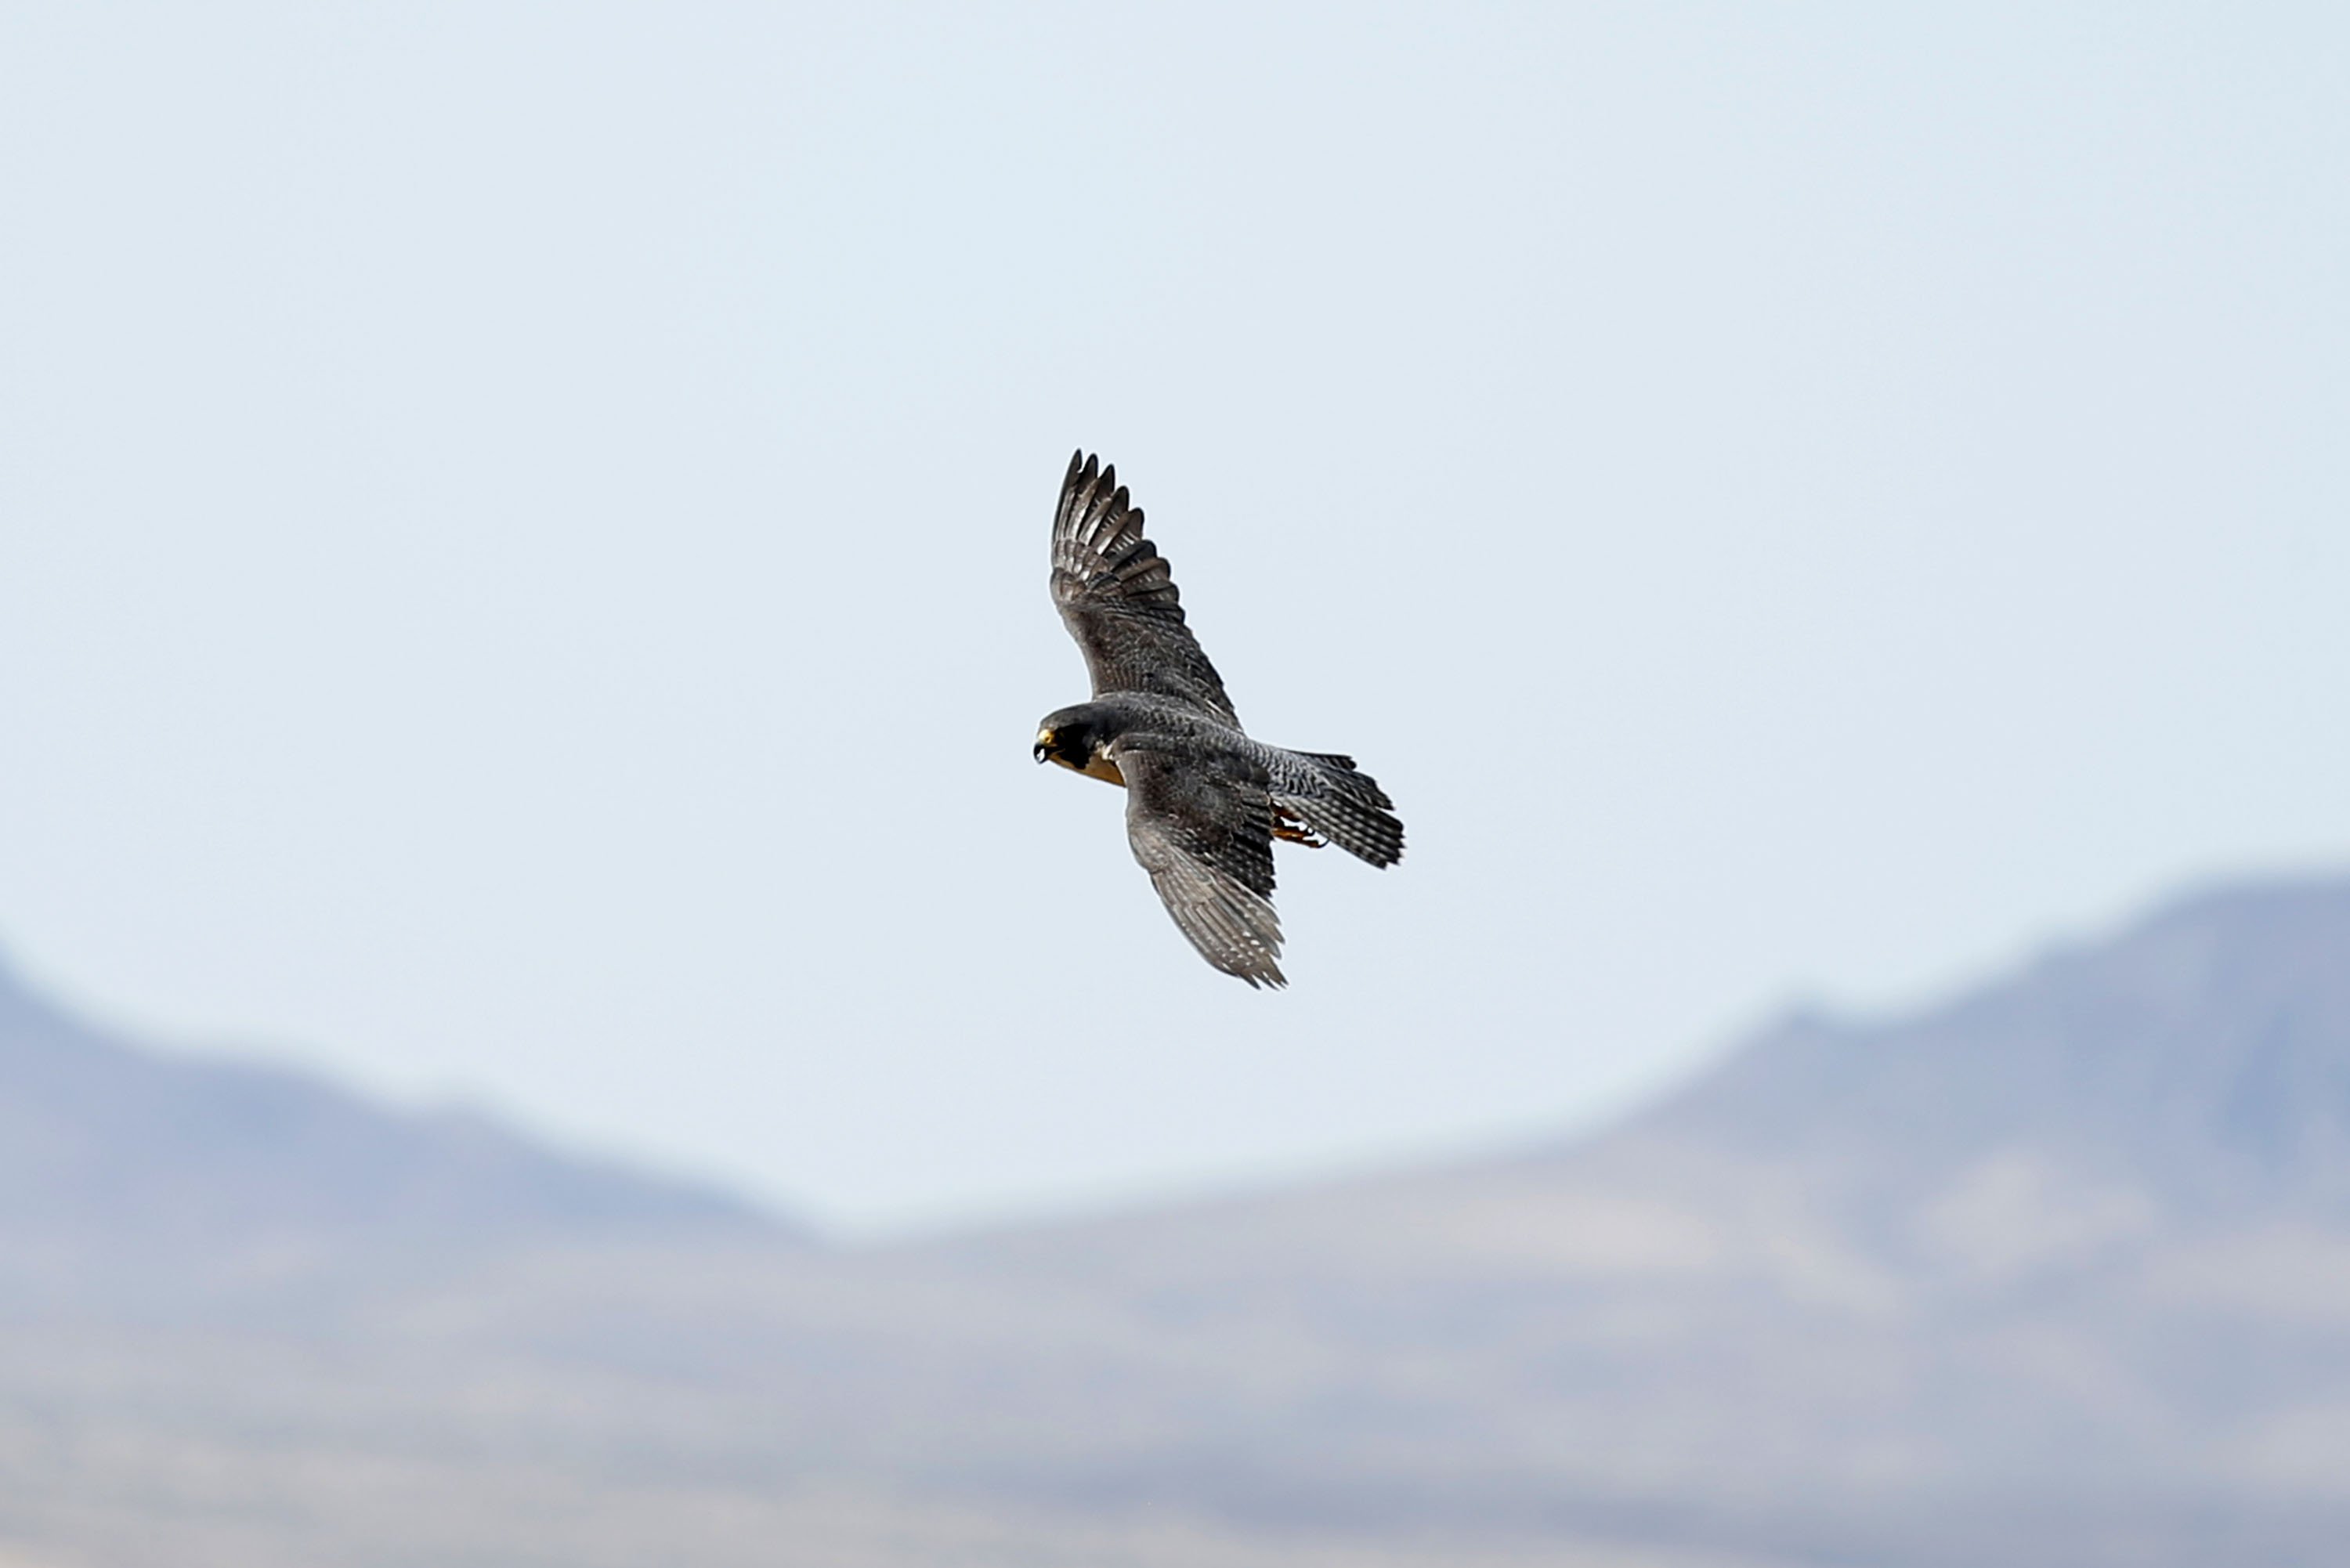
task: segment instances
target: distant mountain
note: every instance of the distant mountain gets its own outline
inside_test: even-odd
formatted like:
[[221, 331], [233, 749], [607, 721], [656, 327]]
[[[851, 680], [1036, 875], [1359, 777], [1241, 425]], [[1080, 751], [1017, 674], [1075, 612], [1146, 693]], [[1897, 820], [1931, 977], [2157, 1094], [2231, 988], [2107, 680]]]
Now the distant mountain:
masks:
[[[0, 1098], [49, 1108], [0, 1126], [10, 1236], [67, 1226], [157, 1287], [127, 1314], [107, 1297], [0, 1332], [0, 1554], [90, 1568], [166, 1560], [267, 1568], [329, 1559], [366, 1568], [455, 1561], [598, 1568], [686, 1556], [707, 1568], [805, 1560], [884, 1568], [1057, 1562], [1199, 1568], [1347, 1562], [1396, 1568], [2332, 1568], [2350, 1521], [2350, 879], [2248, 884], [2187, 900], [2109, 940], [2075, 946], [1914, 1016], [1866, 1022], [1804, 1015], [1768, 1029], [1685, 1090], [1599, 1137], [1479, 1161], [1151, 1212], [871, 1251], [779, 1247], [712, 1199], [579, 1199], [525, 1149], [486, 1158], [443, 1123], [380, 1116], [306, 1085], [388, 1150], [343, 1167], [307, 1111], [263, 1114], [227, 1079], [1, 1015]], [[272, 1296], [265, 1269], [225, 1314], [198, 1312], [181, 1265], [140, 1252], [148, 1235], [373, 1234], [393, 1234], [516, 1237], [436, 1251], [443, 1267], [366, 1274], [366, 1257], [337, 1252]], [[27, 1155], [17, 1139], [57, 1126], [78, 1130]], [[29, 1197], [24, 1171], [70, 1174]]]
[[[1136, 1335], [1128, 1386], [1159, 1379], [1172, 1426], [1123, 1440], [1102, 1428], [1035, 1467], [1030, 1484], [1058, 1496], [1185, 1503], [1279, 1522], [1527, 1535], [1607, 1531], [1657, 1546], [1761, 1552], [1779, 1561], [1868, 1565], [2334, 1563], [2350, 1532], [2350, 879], [2250, 883], [2189, 898], [2110, 940], [2073, 947], [1914, 1016], [1864, 1023], [1807, 1013], [1762, 1032], [1685, 1090], [1605, 1135], [1518, 1157], [940, 1248], [975, 1280], [1119, 1307]], [[1066, 1348], [1002, 1386], [1070, 1376]]]
[[306, 1074], [226, 1060], [154, 1053], [108, 1036], [55, 1010], [0, 968], [0, 1288], [45, 1289], [79, 1298], [106, 1280], [144, 1281], [161, 1287], [328, 1272], [369, 1262], [635, 1235], [708, 1232], [782, 1237], [784, 1228], [730, 1195], [601, 1161], [555, 1153], [473, 1114], [391, 1112]]
[[2111, 942], [2051, 954], [2022, 973], [1913, 1018], [1872, 1025], [1806, 1016], [1769, 1032], [1677, 1101], [1642, 1119], [1641, 1129], [1756, 1154], [1819, 1156], [1841, 1151], [1887, 1197], [1996, 1149], [2032, 1147], [2133, 1183], [2180, 1213], [2289, 1204], [2350, 1219], [2350, 882], [2314, 880], [2235, 888], [2186, 900]]

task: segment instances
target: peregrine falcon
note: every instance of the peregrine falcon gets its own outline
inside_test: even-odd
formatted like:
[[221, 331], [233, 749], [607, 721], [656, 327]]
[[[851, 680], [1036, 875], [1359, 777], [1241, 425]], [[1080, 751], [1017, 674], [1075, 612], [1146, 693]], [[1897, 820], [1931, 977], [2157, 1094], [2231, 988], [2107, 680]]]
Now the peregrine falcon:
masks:
[[1346, 755], [1291, 751], [1255, 741], [1244, 732], [1215, 670], [1189, 630], [1169, 566], [1142, 531], [1144, 517], [1109, 468], [1082, 452], [1073, 456], [1059, 498], [1053, 533], [1051, 594], [1088, 668], [1095, 700], [1052, 712], [1040, 723], [1033, 756], [1126, 788], [1128, 843], [1179, 928], [1211, 965], [1252, 985], [1283, 986], [1272, 846], [1274, 838], [1315, 847], [1333, 843], [1381, 869], [1401, 858], [1404, 833], [1388, 795]]

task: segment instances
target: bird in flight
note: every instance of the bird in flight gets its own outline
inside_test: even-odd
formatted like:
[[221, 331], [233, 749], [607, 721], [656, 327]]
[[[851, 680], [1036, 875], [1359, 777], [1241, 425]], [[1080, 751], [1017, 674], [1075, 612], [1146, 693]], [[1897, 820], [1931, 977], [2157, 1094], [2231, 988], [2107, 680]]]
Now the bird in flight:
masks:
[[1073, 456], [1061, 493], [1053, 531], [1051, 593], [1090, 671], [1094, 700], [1047, 714], [1035, 737], [1034, 757], [1126, 788], [1128, 844], [1179, 928], [1211, 965], [1252, 985], [1282, 986], [1280, 927], [1274, 905], [1274, 839], [1315, 847], [1333, 843], [1381, 869], [1401, 858], [1404, 831], [1386, 794], [1346, 755], [1293, 751], [1258, 742], [1244, 732], [1217, 673], [1188, 628], [1169, 566], [1142, 531], [1144, 517], [1109, 468], [1081, 452]]

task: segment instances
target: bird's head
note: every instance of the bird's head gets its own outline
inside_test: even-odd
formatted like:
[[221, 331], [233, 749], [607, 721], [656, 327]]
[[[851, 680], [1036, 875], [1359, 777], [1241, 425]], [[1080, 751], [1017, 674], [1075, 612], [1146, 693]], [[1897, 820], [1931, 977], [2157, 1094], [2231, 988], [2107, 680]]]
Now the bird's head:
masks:
[[1112, 782], [1122, 782], [1104, 749], [1112, 733], [1099, 721], [1099, 716], [1080, 708], [1062, 710], [1046, 717], [1040, 724], [1033, 750], [1033, 756], [1039, 764], [1050, 761], [1071, 770]]
[[1033, 751], [1035, 761], [1039, 763], [1050, 761], [1081, 772], [1092, 758], [1095, 742], [1092, 727], [1083, 719], [1056, 713], [1040, 723]]

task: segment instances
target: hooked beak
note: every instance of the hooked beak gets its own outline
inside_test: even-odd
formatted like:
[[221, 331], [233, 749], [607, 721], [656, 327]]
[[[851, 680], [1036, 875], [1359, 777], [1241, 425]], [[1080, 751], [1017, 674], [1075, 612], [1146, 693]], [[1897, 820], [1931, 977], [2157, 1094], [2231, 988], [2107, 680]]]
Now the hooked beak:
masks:
[[1033, 749], [1034, 761], [1040, 764], [1047, 761], [1052, 736], [1050, 732], [1040, 732]]

